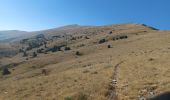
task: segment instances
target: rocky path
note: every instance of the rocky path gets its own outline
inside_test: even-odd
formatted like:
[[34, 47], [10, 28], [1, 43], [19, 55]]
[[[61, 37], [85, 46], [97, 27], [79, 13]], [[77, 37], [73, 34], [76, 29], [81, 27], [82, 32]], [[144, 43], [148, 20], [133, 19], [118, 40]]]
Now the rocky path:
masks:
[[118, 97], [116, 92], [117, 78], [118, 73], [118, 69], [121, 63], [122, 65], [123, 61], [120, 62], [114, 66], [113, 73], [110, 84], [109, 85], [108, 96], [108, 100], [118, 100]]

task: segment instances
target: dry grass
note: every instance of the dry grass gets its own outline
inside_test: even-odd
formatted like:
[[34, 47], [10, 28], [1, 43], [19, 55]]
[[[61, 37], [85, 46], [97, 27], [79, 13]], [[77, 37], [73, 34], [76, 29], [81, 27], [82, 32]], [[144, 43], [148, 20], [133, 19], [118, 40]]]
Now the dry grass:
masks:
[[[142, 26], [134, 25], [125, 25], [121, 26], [117, 25], [109, 28], [110, 29], [114, 28], [117, 29], [114, 33], [110, 35], [106, 33], [97, 34], [96, 36], [90, 36], [90, 39], [78, 40], [79, 42], [69, 44], [72, 50], [64, 52], [60, 52], [44, 54], [40, 54], [35, 58], [29, 58], [29, 60], [25, 60], [25, 58], [21, 58], [21, 55], [18, 55], [12, 58], [2, 58], [1, 61], [2, 64], [13, 63], [21, 63], [14, 68], [15, 70], [9, 69], [13, 73], [8, 76], [0, 76], [0, 100], [107, 100], [106, 94], [108, 91], [108, 85], [112, 76], [113, 70], [115, 65], [121, 61], [125, 61], [119, 66], [117, 76], [118, 77], [117, 90], [119, 100], [136, 100], [140, 96], [149, 97], [148, 91], [151, 90], [155, 93], [158, 94], [162, 92], [169, 91], [170, 86], [169, 81], [170, 64], [168, 60], [170, 57], [169, 45], [170, 41], [170, 32], [166, 31], [153, 31], [149, 29]], [[108, 42], [101, 44], [96, 43], [102, 38], [106, 38], [109, 39], [116, 34], [127, 34], [129, 38], [125, 40], [114, 41], [110, 40]], [[47, 75], [43, 75], [41, 72], [43, 68], [47, 69], [50, 73]], [[76, 51], [79, 51], [84, 55], [80, 56], [75, 56]], [[137, 35], [133, 33], [140, 31], [147, 30], [148, 32], [140, 33]], [[107, 47], [108, 43], [114, 47], [109, 49]], [[86, 44], [82, 48], [77, 46], [81, 44]]]

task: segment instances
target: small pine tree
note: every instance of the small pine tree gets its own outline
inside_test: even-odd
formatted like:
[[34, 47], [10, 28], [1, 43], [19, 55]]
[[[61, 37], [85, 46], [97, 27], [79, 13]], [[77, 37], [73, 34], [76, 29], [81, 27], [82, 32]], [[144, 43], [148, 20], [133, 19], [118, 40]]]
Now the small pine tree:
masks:
[[9, 68], [5, 67], [2, 72], [2, 75], [7, 75], [11, 73], [8, 69]]
[[81, 56], [82, 55], [78, 50], [76, 53], [77, 56]]
[[36, 52], [33, 52], [33, 57], [37, 57], [37, 56]]
[[42, 49], [38, 49], [37, 52], [38, 53], [42, 53]]
[[108, 48], [111, 48], [111, 45], [108, 45]]
[[47, 48], [47, 42], [44, 42], [44, 47]]
[[26, 51], [23, 52], [23, 57], [29, 56], [28, 55], [26, 52]]
[[110, 31], [109, 34], [112, 34], [114, 32]]
[[69, 47], [65, 47], [65, 51], [70, 50], [72, 49]]
[[99, 44], [101, 44], [107, 41], [105, 40], [107, 39], [101, 39], [99, 42]]
[[20, 54], [22, 51], [23, 53], [23, 49], [19, 49]]
[[89, 37], [85, 36], [85, 39], [91, 39]]

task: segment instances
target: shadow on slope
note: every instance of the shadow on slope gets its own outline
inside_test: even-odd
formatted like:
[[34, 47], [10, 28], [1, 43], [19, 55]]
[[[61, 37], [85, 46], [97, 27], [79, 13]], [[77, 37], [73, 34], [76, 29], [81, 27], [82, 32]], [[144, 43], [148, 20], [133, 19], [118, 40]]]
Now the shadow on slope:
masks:
[[157, 96], [150, 99], [148, 100], [170, 100], [170, 92], [166, 92], [164, 93], [163, 93]]

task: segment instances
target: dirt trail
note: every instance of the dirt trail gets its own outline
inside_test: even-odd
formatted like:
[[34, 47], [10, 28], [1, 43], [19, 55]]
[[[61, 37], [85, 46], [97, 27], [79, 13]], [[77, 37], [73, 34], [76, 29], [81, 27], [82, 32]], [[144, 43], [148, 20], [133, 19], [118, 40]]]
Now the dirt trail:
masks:
[[116, 91], [117, 77], [118, 73], [118, 69], [119, 65], [123, 63], [123, 61], [120, 62], [114, 66], [113, 73], [111, 81], [109, 85], [109, 87], [108, 94], [109, 92], [108, 96], [108, 100], [118, 100], [118, 97]]

